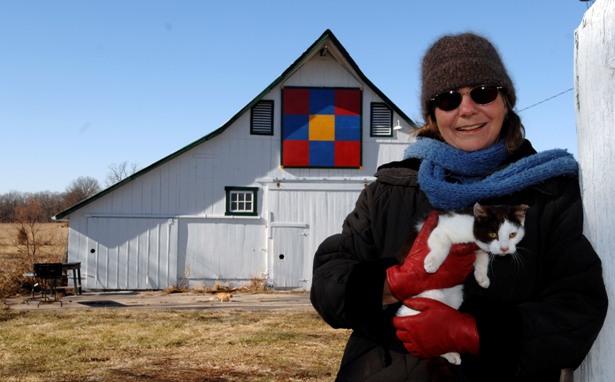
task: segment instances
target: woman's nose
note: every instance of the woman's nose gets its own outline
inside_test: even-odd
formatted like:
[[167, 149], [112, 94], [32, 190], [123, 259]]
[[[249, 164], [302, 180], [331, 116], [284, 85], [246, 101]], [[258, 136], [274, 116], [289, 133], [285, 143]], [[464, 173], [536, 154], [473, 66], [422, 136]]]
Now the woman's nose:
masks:
[[459, 106], [459, 111], [460, 115], [470, 115], [474, 114], [478, 111], [477, 106], [477, 105], [472, 99], [469, 93], [466, 93], [462, 95], [462, 100]]

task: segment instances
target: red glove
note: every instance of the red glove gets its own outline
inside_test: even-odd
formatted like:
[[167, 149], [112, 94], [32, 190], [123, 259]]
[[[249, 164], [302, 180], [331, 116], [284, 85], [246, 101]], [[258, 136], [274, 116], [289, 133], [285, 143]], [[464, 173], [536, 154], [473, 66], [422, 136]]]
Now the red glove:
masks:
[[397, 336], [411, 354], [424, 359], [438, 356], [450, 352], [479, 354], [479, 338], [474, 317], [460, 312], [436, 300], [424, 298], [413, 298], [404, 301], [404, 305], [421, 312], [415, 315], [393, 318], [393, 324], [397, 330]]
[[429, 215], [415, 240], [410, 252], [402, 264], [387, 268], [387, 283], [394, 297], [401, 301], [427, 290], [447, 288], [463, 283], [468, 274], [472, 272], [475, 256], [474, 252], [480, 248], [474, 243], [456, 244], [452, 246], [446, 259], [435, 273], [426, 273], [424, 266], [424, 259], [430, 251], [426, 241], [438, 223], [438, 213], [434, 211]]

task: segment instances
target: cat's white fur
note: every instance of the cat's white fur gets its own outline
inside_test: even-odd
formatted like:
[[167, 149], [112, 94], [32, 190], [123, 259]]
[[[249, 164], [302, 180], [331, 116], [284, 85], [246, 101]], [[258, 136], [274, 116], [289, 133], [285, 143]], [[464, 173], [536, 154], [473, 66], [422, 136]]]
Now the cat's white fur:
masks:
[[[439, 216], [438, 224], [433, 230], [427, 241], [430, 251], [424, 262], [424, 268], [429, 273], [435, 273], [439, 268], [446, 258], [453, 244], [474, 242], [481, 248], [476, 251], [476, 259], [474, 265], [474, 275], [477, 282], [482, 288], [489, 288], [490, 282], [488, 275], [489, 254], [503, 256], [516, 252], [516, 244], [520, 242], [524, 235], [524, 229], [505, 220], [498, 230], [498, 239], [487, 243], [476, 240], [473, 231], [474, 215], [452, 213]], [[458, 285], [450, 288], [425, 291], [414, 297], [422, 297], [434, 299], [444, 303], [458, 310], [463, 300], [463, 285]], [[462, 362], [459, 353], [452, 352], [441, 355], [453, 364], [458, 365]], [[396, 312], [396, 316], [404, 316], [414, 315], [421, 313], [403, 305]], [[474, 207], [475, 214], [480, 206], [477, 202]], [[418, 231], [422, 227], [422, 223], [417, 226]], [[521, 219], [522, 227], [525, 219]]]

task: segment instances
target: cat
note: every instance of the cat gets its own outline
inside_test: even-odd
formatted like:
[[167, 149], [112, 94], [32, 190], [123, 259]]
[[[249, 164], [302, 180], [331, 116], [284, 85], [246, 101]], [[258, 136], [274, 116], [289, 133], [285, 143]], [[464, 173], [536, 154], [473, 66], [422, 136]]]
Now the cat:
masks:
[[215, 296], [210, 298], [210, 300], [215, 301], [226, 302], [230, 302], [233, 296], [231, 293], [223, 292], [217, 292]]
[[[429, 273], [435, 273], [446, 258], [453, 244], [475, 242], [479, 248], [476, 252], [476, 259], [474, 265], [474, 276], [478, 284], [484, 288], [488, 288], [490, 284], [488, 273], [490, 255], [497, 256], [504, 256], [516, 253], [516, 246], [523, 238], [525, 231], [524, 225], [526, 213], [529, 207], [524, 204], [509, 206], [500, 205], [484, 206], [477, 203], [470, 209], [458, 211], [444, 212], [440, 214], [437, 225], [433, 230], [428, 239], [427, 244], [430, 250], [424, 261], [424, 268]], [[463, 301], [463, 285], [458, 285], [451, 288], [430, 290], [421, 293], [414, 297], [423, 297], [437, 300], [457, 309]], [[459, 365], [461, 361], [460, 354], [452, 352], [441, 355], [452, 364]], [[402, 305], [397, 311], [396, 316], [406, 316], [420, 313]], [[420, 230], [422, 223], [416, 226]]]

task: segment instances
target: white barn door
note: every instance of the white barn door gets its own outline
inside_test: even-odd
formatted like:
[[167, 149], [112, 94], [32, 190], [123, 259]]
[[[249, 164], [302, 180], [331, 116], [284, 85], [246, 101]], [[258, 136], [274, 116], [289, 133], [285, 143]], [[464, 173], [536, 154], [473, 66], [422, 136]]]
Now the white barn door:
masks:
[[116, 290], [134, 290], [163, 289], [176, 282], [176, 256], [177, 224], [171, 219], [95, 218], [87, 219], [87, 257], [84, 265], [82, 261], [82, 276], [85, 272], [84, 288], [89, 289]]
[[303, 274], [304, 264], [307, 248], [307, 241], [308, 233], [306, 227], [288, 226], [272, 226], [273, 259], [272, 280], [274, 288], [285, 289], [304, 289], [306, 280]]

